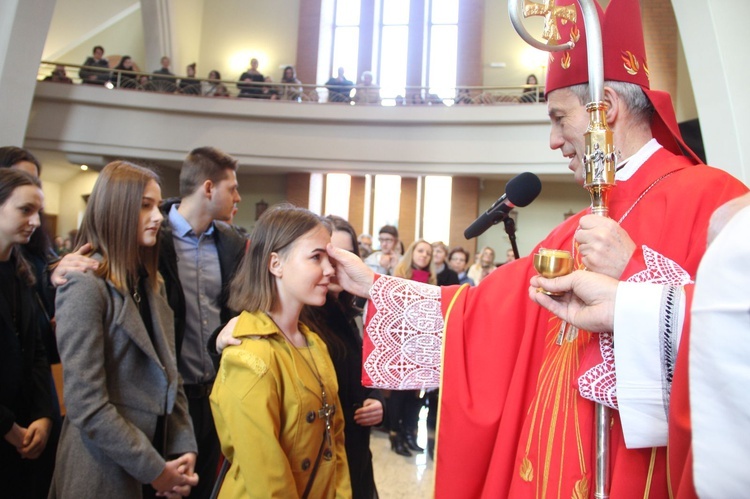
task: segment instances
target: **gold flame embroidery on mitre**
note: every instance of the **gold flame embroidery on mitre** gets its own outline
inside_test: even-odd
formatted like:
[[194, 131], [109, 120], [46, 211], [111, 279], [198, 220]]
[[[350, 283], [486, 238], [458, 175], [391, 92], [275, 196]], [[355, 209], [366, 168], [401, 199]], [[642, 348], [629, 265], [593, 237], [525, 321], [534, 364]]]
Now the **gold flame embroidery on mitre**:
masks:
[[569, 68], [571, 64], [571, 58], [570, 53], [566, 51], [563, 55], [560, 62], [563, 69], [569, 69]]
[[574, 43], [575, 44], [577, 44], [580, 39], [580, 31], [577, 26], [573, 26], [571, 29], [570, 34], [570, 41]]
[[624, 64], [623, 65], [628, 74], [632, 75], [636, 75], [640, 69], [640, 65], [636, 56], [632, 52], [628, 51], [623, 51], [621, 55]]

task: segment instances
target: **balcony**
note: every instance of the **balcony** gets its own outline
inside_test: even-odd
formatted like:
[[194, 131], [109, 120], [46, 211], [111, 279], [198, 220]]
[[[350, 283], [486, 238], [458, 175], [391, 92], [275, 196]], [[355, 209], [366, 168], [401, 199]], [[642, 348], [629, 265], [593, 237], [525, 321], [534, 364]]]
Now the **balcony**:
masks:
[[184, 158], [185, 152], [196, 146], [212, 145], [227, 151], [239, 159], [243, 173], [315, 172], [344, 172], [354, 174], [391, 173], [409, 176], [430, 174], [467, 175], [488, 178], [507, 178], [524, 170], [555, 177], [568, 173], [559, 154], [548, 149], [549, 124], [545, 104], [520, 104], [509, 99], [487, 98], [492, 89], [474, 90], [474, 105], [455, 105], [434, 100], [413, 105], [414, 99], [405, 99], [410, 105], [396, 105], [395, 99], [383, 99], [383, 105], [351, 105], [347, 103], [325, 103], [325, 87], [305, 86], [304, 95], [324, 96], [315, 99], [301, 97], [300, 101], [203, 97], [195, 95], [139, 91], [135, 88], [108, 88], [96, 85], [63, 84], [41, 81], [37, 83], [25, 144], [29, 148], [57, 151], [70, 155], [89, 157], [90, 164], [103, 163], [114, 157], [127, 157], [175, 165]]

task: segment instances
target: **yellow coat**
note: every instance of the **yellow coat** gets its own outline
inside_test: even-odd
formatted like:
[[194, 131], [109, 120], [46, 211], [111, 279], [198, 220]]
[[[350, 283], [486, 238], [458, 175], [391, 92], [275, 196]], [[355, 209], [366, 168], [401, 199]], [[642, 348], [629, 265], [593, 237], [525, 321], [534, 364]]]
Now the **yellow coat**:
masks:
[[328, 403], [336, 405], [331, 428], [332, 448], [325, 444], [318, 471], [309, 498], [351, 498], [351, 488], [344, 444], [344, 420], [338, 396], [338, 385], [333, 365], [324, 342], [300, 322], [300, 330], [307, 339], [309, 347], [296, 349], [287, 342], [274, 323], [266, 314], [242, 312], [232, 336], [244, 340], [241, 345], [225, 348], [210, 400], [223, 454], [232, 462], [219, 494], [220, 499], [235, 498], [299, 497], [306, 487], [323, 439], [325, 420], [316, 416], [322, 405], [321, 389], [315, 373], [316, 365], [325, 386]]

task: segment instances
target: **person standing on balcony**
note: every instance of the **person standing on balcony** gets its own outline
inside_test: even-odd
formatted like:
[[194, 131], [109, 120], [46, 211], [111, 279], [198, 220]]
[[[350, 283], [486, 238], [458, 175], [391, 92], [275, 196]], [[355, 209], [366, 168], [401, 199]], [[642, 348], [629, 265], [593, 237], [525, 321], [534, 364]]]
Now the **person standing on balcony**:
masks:
[[361, 77], [362, 84], [356, 89], [353, 101], [358, 104], [380, 104], [381, 100], [380, 95], [380, 88], [373, 83], [373, 73], [370, 71], [364, 71]]
[[173, 92], [176, 88], [176, 79], [169, 68], [171, 62], [169, 57], [163, 56], [160, 61], [161, 67], [153, 72], [156, 76], [152, 76], [152, 82], [157, 91], [164, 92]]
[[303, 91], [300, 80], [296, 77], [296, 72], [293, 66], [285, 66], [281, 82], [284, 85], [281, 87], [282, 95], [282, 99], [285, 100], [299, 101]]
[[80, 68], [79, 74], [83, 84], [88, 84], [103, 85], [109, 81], [109, 62], [103, 58], [104, 52], [104, 48], [98, 45], [93, 48], [93, 56], [88, 57], [83, 64], [84, 67]]
[[264, 75], [258, 71], [259, 62], [256, 58], [252, 58], [250, 62], [251, 67], [242, 74], [238, 80], [243, 83], [238, 83], [237, 86], [240, 90], [238, 97], [247, 98], [263, 98], [263, 87], [255, 83], [264, 83], [265, 79]]
[[329, 93], [328, 98], [328, 102], [342, 102], [349, 103], [351, 99], [350, 95], [351, 91], [354, 87], [354, 83], [346, 78], [344, 75], [344, 67], [339, 67], [337, 71], [337, 77], [331, 77], [325, 84]]

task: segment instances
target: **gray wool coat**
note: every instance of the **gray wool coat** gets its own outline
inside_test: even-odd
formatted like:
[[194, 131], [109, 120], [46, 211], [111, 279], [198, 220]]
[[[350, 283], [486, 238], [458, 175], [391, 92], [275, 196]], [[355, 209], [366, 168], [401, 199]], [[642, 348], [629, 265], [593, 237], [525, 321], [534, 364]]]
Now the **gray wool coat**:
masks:
[[131, 499], [142, 497], [141, 484], [152, 482], [163, 470], [165, 461], [152, 443], [159, 415], [166, 415], [166, 452], [171, 456], [197, 451], [186, 399], [174, 357], [173, 313], [166, 302], [163, 284], [157, 293], [149, 293], [148, 299], [153, 320], [154, 340], [152, 344], [133, 298], [118, 291], [111, 282], [89, 272], [69, 274], [67, 283], [58, 289], [56, 299], [57, 340], [64, 373], [64, 392], [67, 411], [57, 452], [57, 463], [49, 498], [78, 498], [99, 497]]

